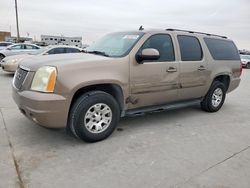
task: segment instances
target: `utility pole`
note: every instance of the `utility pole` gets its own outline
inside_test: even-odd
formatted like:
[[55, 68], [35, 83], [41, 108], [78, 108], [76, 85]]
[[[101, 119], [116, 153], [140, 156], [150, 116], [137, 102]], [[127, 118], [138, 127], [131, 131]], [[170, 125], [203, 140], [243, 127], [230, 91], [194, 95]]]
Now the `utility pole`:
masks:
[[19, 28], [18, 17], [18, 13], [17, 4], [17, 0], [15, 0], [15, 7], [16, 15], [16, 19], [17, 33], [17, 42], [21, 41], [20, 40]]

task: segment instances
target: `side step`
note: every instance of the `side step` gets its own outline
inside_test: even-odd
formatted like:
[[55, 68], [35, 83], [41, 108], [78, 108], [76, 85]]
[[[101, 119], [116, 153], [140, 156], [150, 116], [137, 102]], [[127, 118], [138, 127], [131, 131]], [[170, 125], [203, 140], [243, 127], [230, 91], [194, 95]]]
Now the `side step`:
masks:
[[141, 116], [146, 114], [144, 113], [149, 113], [160, 112], [164, 111], [177, 109], [184, 108], [188, 107], [193, 106], [199, 105], [201, 101], [201, 99], [196, 99], [194, 100], [183, 101], [181, 102], [171, 103], [163, 105], [152, 106], [143, 108], [139, 108], [126, 111], [124, 116], [134, 117], [135, 116]]

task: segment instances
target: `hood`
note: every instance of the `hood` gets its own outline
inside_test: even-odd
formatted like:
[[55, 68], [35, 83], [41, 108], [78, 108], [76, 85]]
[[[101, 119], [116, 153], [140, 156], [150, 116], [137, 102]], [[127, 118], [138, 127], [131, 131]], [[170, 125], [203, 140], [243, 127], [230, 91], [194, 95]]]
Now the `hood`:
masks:
[[24, 54], [20, 54], [22, 55], [17, 55], [9, 56], [4, 58], [4, 61], [9, 61], [17, 59], [17, 60], [26, 58], [27, 57], [31, 57], [34, 55]]
[[73, 66], [77, 64], [84, 64], [92, 62], [103, 61], [113, 59], [113, 58], [103, 56], [99, 55], [90, 54], [82, 53], [71, 53], [67, 54], [48, 55], [42, 56], [33, 56], [29, 58], [23, 59], [25, 60], [20, 61], [20, 65], [30, 69], [30, 71], [35, 71], [39, 68], [43, 66], [49, 65], [50, 66], [54, 66], [58, 68], [65, 66]]

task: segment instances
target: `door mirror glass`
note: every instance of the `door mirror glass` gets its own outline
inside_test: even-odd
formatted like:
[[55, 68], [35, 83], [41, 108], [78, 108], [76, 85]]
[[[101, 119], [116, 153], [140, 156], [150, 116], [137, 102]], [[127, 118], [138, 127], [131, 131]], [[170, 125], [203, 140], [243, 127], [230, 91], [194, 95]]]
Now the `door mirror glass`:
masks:
[[140, 54], [139, 52], [136, 56], [136, 59], [139, 64], [141, 64], [144, 62], [142, 61], [158, 60], [160, 58], [160, 54], [158, 50], [153, 48], [146, 48], [148, 49], [143, 49]]

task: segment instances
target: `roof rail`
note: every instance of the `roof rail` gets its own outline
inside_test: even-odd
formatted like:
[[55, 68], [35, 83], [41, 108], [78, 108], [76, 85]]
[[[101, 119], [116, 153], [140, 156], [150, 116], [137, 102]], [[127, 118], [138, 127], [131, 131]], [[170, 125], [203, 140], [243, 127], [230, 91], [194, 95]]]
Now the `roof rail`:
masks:
[[200, 32], [191, 31], [187, 30], [175, 29], [170, 28], [165, 30], [170, 31], [178, 31], [191, 33], [202, 34], [209, 36], [213, 36], [220, 37], [226, 39], [228, 38], [225, 36], [223, 36], [212, 34]]

